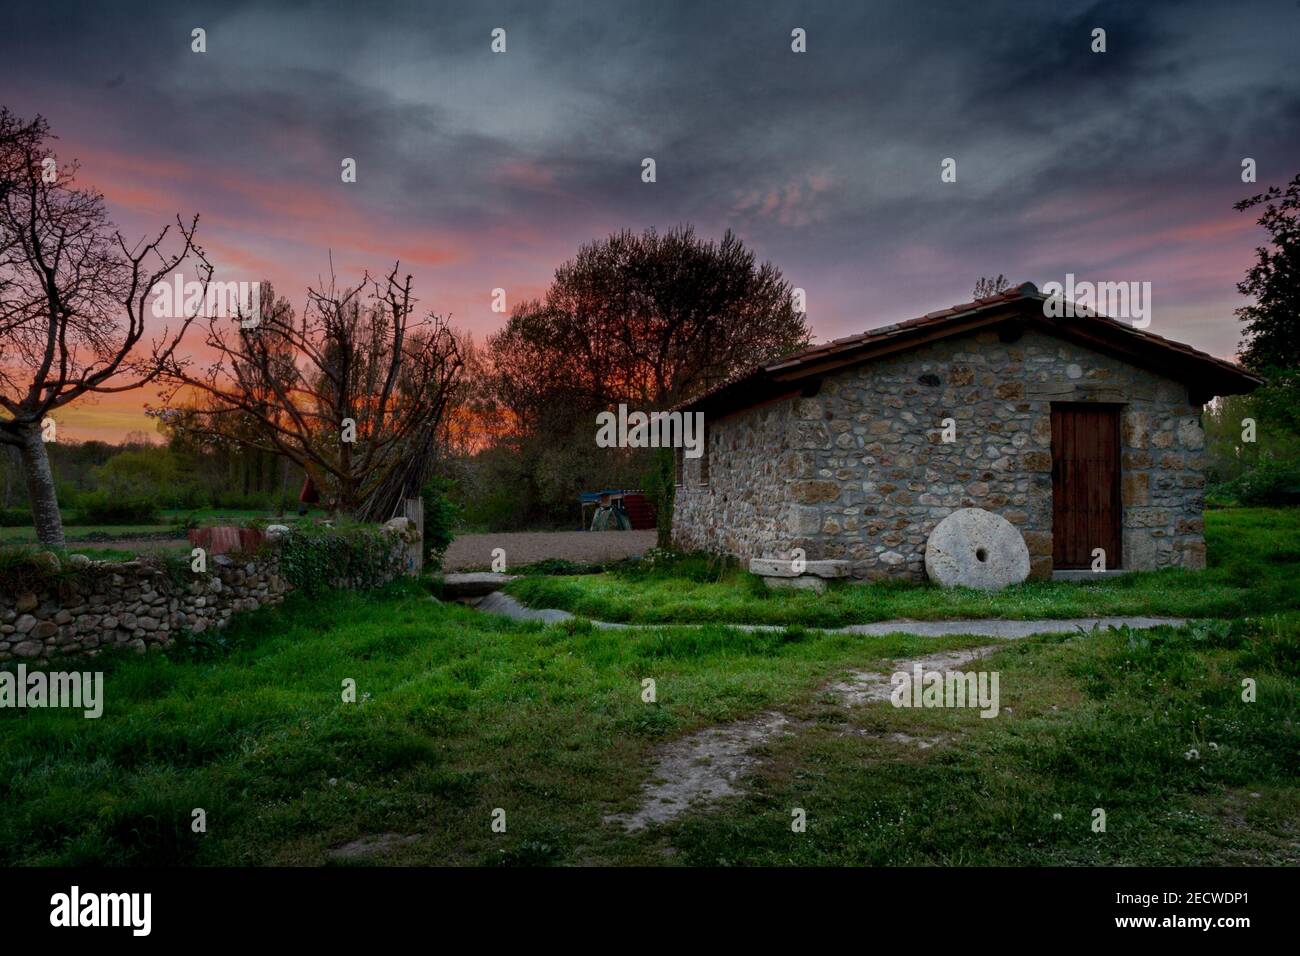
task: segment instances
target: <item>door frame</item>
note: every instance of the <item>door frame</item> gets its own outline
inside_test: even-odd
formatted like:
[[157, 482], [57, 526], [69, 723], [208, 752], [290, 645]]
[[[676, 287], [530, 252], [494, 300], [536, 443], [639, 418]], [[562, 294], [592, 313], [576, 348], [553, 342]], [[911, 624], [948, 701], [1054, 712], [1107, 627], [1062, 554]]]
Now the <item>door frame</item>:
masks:
[[[1106, 554], [1106, 571], [1124, 570], [1123, 532], [1124, 526], [1122, 485], [1123, 481], [1122, 438], [1122, 414], [1128, 403], [1110, 402], [1066, 401], [1049, 402], [1049, 429], [1053, 413], [1057, 410], [1067, 411], [1081, 409], [1112, 412], [1115, 419], [1113, 456], [1115, 464], [1112, 492], [1112, 510], [1114, 526], [1115, 555]], [[1052, 511], [1053, 521], [1052, 526], [1053, 570], [1087, 570], [1091, 565], [1086, 562], [1081, 569], [1061, 567], [1056, 564], [1056, 549], [1058, 529], [1056, 523], [1056, 502], [1058, 458], [1056, 445], [1054, 440], [1051, 447]]]

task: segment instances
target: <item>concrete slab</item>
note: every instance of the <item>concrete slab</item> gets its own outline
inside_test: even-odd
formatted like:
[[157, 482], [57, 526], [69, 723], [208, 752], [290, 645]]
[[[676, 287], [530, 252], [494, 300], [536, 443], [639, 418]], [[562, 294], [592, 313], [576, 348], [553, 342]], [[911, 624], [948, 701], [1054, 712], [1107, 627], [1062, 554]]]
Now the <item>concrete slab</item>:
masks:
[[545, 623], [554, 623], [571, 619], [575, 616], [566, 611], [555, 609], [533, 609], [525, 607], [513, 598], [499, 591], [495, 591], [478, 600], [474, 605], [478, 610], [502, 615], [519, 621], [541, 621]]
[[[1178, 626], [1187, 623], [1187, 619], [1144, 617], [1101, 617], [1093, 618], [1042, 620], [970, 619], [941, 621], [913, 621], [905, 619], [829, 628], [808, 628], [834, 633], [874, 636], [902, 633], [925, 637], [971, 635], [1010, 640], [1046, 634], [1089, 633], [1095, 629], [1127, 627], [1140, 630], [1163, 626]], [[507, 594], [495, 592], [475, 602], [477, 609], [506, 616], [515, 620], [551, 623], [573, 619], [574, 615], [564, 610], [527, 608]], [[702, 624], [648, 624], [644, 625], [591, 621], [593, 627], [608, 630], [621, 630], [634, 627], [651, 628], [683, 628], [709, 626]], [[749, 632], [770, 632], [785, 630], [783, 625], [722, 625]]]
[[443, 599], [454, 600], [483, 596], [499, 590], [511, 581], [515, 580], [517, 576], [489, 572], [447, 573], [443, 578]]
[[919, 621], [897, 620], [829, 629], [836, 632], [875, 636], [898, 633], [926, 636], [972, 635], [993, 637], [1007, 640], [1047, 634], [1087, 633], [1096, 628], [1115, 628], [1148, 629], [1161, 626], [1177, 626], [1187, 623], [1187, 619], [1177, 618], [1130, 617], [1104, 617], [1075, 619], [1037, 620], [975, 619], [940, 621]]
[[1055, 581], [1080, 581], [1085, 582], [1117, 577], [1130, 573], [1128, 570], [1120, 569], [1101, 571], [1094, 571], [1086, 569], [1074, 569], [1070, 570], [1059, 570], [1053, 571], [1051, 579]]
[[802, 575], [795, 577], [766, 576], [762, 579], [768, 588], [776, 589], [811, 590], [820, 594], [825, 592], [827, 587], [825, 580], [816, 576]]

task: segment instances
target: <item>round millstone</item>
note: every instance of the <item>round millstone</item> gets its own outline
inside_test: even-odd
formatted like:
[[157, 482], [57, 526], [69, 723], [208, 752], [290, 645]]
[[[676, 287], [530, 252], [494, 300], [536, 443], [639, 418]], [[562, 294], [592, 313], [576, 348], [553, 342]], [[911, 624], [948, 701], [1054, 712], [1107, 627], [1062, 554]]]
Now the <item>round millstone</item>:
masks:
[[954, 512], [939, 522], [929, 536], [925, 554], [925, 568], [930, 579], [946, 587], [962, 586], [983, 590], [997, 590], [1009, 585], [1023, 582], [1029, 574], [1030, 560], [1027, 547], [1021, 534], [1010, 522], [998, 515], [982, 509], [964, 508]]

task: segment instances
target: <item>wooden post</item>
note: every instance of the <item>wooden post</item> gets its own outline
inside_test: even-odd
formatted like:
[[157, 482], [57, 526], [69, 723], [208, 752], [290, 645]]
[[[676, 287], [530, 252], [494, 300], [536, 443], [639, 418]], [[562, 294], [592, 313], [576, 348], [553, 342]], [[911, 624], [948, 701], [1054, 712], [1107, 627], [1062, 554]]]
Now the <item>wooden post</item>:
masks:
[[408, 547], [408, 575], [417, 576], [421, 573], [423, 565], [423, 551], [424, 511], [422, 498], [407, 498], [404, 502], [405, 515], [418, 533], [417, 540]]

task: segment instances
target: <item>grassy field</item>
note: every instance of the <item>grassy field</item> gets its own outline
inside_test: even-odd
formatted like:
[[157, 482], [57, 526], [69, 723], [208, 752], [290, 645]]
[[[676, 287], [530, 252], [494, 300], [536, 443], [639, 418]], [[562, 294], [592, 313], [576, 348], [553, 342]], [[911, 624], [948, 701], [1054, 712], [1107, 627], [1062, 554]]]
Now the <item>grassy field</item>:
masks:
[[[184, 517], [191, 517], [201, 525], [228, 524], [241, 525], [254, 518], [271, 518], [289, 524], [298, 519], [296, 512], [291, 512], [282, 517], [275, 517], [271, 511], [209, 508], [190, 510], [164, 510], [160, 512], [161, 521], [151, 524], [110, 525], [84, 525], [76, 523], [75, 513], [65, 516], [65, 536], [70, 541], [101, 539], [105, 536], [112, 538], [128, 538], [178, 533], [175, 522]], [[0, 527], [0, 544], [35, 544], [37, 539], [31, 526], [16, 527]], [[320, 516], [315, 510], [312, 515]]]
[[[408, 581], [381, 592], [301, 597], [238, 619], [226, 633], [178, 643], [166, 654], [100, 656], [92, 665], [106, 674], [105, 709], [99, 720], [68, 711], [0, 708], [0, 856], [3, 865], [340, 864], [572, 865], [577, 864], [1300, 864], [1300, 613], [1294, 606], [1295, 513], [1245, 511], [1211, 516], [1212, 571], [1198, 576], [1152, 575], [1186, 597], [1232, 612], [1234, 618], [1144, 632], [1107, 632], [1009, 642], [978, 666], [1001, 676], [1001, 714], [988, 721], [970, 710], [896, 709], [884, 703], [844, 709], [824, 689], [854, 667], [891, 673], [891, 660], [986, 642], [980, 638], [853, 637], [798, 627], [752, 634], [719, 625], [602, 631], [581, 620], [558, 625], [521, 624], [429, 598], [425, 584]], [[693, 731], [777, 710], [794, 719], [800, 731], [765, 743], [742, 780], [744, 795], [632, 835], [603, 818], [636, 808], [660, 747]], [[1090, 614], [1108, 585], [1046, 587], [1043, 607], [1060, 609], [1071, 587]], [[330, 848], [387, 834], [388, 849], [349, 864], [332, 857]], [[767, 602], [730, 577], [688, 596], [696, 608], [713, 587], [740, 594], [728, 613]], [[691, 581], [664, 587], [650, 573], [628, 582], [666, 599]], [[1154, 583], [1118, 588], [1151, 603], [1161, 590]], [[655, 679], [659, 701], [643, 703], [641, 680]], [[807, 832], [791, 832], [791, 811], [806, 810]], [[1256, 701], [1242, 701], [1242, 679], [1257, 681]], [[190, 829], [195, 808], [206, 812], [207, 833]], [[356, 680], [357, 702], [341, 700], [344, 680]], [[1106, 833], [1091, 830], [1095, 808], [1106, 811]], [[490, 827], [496, 808], [506, 812], [505, 834]]]
[[[896, 710], [885, 703], [848, 710], [829, 704], [819, 687], [849, 667], [889, 668], [886, 660], [979, 642], [974, 639], [856, 638], [800, 629], [754, 634], [719, 628], [602, 632], [580, 622], [542, 628], [431, 601], [418, 585], [367, 595], [334, 594], [248, 615], [217, 640], [179, 646], [167, 654], [97, 659], [106, 676], [106, 707], [100, 719], [52, 710], [0, 711], [0, 861], [6, 864], [320, 864], [331, 846], [387, 832], [405, 837], [380, 863], [501, 864], [1293, 863], [1297, 861], [1300, 763], [1300, 614], [1183, 628], [1014, 642], [981, 665], [1001, 672], [1002, 715], [986, 721], [971, 711]], [[748, 796], [631, 837], [601, 819], [634, 806], [658, 745], [679, 734], [774, 708], [808, 721], [806, 731], [762, 749], [764, 760], [745, 780]], [[946, 740], [928, 751], [891, 741], [899, 732]], [[1109, 816], [1106, 835], [1090, 831], [1091, 811], [1100, 805]], [[807, 809], [807, 833], [790, 832], [791, 807]], [[1241, 677], [1258, 680], [1258, 701], [1240, 702]], [[659, 703], [642, 704], [640, 681], [655, 678]], [[190, 832], [193, 809], [206, 810], [208, 833]], [[357, 681], [357, 703], [340, 701], [345, 678]], [[489, 828], [494, 808], [506, 810], [507, 833]]]
[[697, 558], [688, 558], [664, 569], [641, 570], [633, 562], [607, 574], [583, 576], [532, 576], [512, 583], [507, 590], [529, 606], [559, 608], [596, 620], [633, 623], [696, 622], [831, 626], [905, 618], [920, 620], [999, 617], [1021, 619], [1124, 615], [1231, 618], [1264, 612], [1300, 609], [1300, 509], [1245, 508], [1205, 512], [1209, 569], [1201, 573], [1177, 569], [1129, 574], [1092, 583], [1031, 582], [993, 594], [904, 582], [863, 585], [836, 581], [824, 596], [805, 591], [772, 591], [758, 578], [739, 568], [723, 569]]

